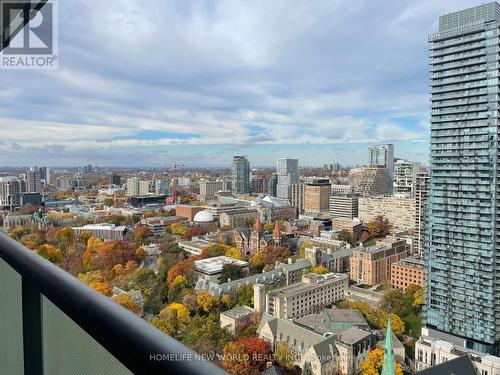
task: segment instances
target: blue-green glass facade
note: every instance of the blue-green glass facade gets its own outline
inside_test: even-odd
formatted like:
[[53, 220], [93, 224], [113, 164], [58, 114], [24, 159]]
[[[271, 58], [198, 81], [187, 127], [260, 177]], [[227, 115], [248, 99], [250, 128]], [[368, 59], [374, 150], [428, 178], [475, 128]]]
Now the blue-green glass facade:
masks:
[[439, 22], [439, 32], [430, 36], [431, 129], [429, 213], [428, 221], [429, 247], [426, 256], [428, 271], [426, 302], [426, 324], [431, 328], [467, 339], [467, 346], [472, 349], [497, 354], [500, 335], [500, 239], [497, 235], [495, 226], [500, 225], [500, 218], [497, 214], [498, 167], [499, 45], [500, 8], [496, 2], [441, 16]]

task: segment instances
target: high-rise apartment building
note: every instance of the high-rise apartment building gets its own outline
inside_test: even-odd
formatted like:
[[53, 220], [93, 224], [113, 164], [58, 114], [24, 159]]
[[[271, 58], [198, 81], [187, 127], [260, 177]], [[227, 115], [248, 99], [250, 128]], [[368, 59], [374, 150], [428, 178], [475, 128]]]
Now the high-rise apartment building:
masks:
[[160, 195], [168, 195], [169, 193], [169, 181], [165, 180], [155, 180], [154, 185], [154, 190], [155, 194]]
[[295, 208], [296, 209], [296, 213], [300, 214], [304, 212], [304, 205], [305, 185], [302, 183], [298, 183], [300, 184], [295, 184], [291, 185], [291, 197], [290, 202], [291, 206]]
[[304, 195], [304, 212], [318, 213], [329, 212], [329, 200], [331, 192], [331, 181], [327, 178], [313, 178], [306, 181]]
[[127, 179], [127, 183], [126, 188], [127, 186], [126, 192], [127, 196], [135, 196], [139, 195], [139, 181], [140, 181], [138, 177], [132, 177]]
[[50, 183], [50, 168], [48, 167], [40, 167], [41, 179], [42, 180], [44, 181], [45, 185], [51, 184]]
[[41, 180], [41, 172], [39, 168], [35, 167], [32, 167], [26, 174], [26, 191], [29, 192], [40, 192], [42, 191]]
[[350, 170], [348, 178], [349, 185], [351, 185], [354, 192], [363, 197], [386, 195], [390, 195], [389, 180], [388, 169], [383, 167], [366, 167], [364, 168], [354, 168]]
[[249, 194], [250, 190], [250, 165], [248, 159], [244, 156], [234, 156], [233, 159], [231, 172], [232, 186], [232, 191], [233, 195], [238, 195]]
[[392, 192], [392, 186], [394, 167], [394, 148], [393, 144], [380, 144], [376, 145], [369, 146], [368, 150], [369, 154], [369, 167], [383, 167], [388, 169], [389, 178], [388, 176], [390, 186], [389, 187], [390, 192]]
[[264, 176], [253, 176], [251, 179], [251, 192], [257, 194], [262, 194], [266, 192], [267, 186], [267, 182]]
[[414, 239], [413, 243], [415, 252], [419, 254], [423, 254], [427, 245], [427, 209], [429, 186], [429, 174], [427, 170], [423, 169], [415, 173], [414, 194], [416, 209], [415, 220], [416, 218]]
[[18, 195], [21, 191], [20, 186], [20, 181], [17, 177], [13, 176], [2, 176], [0, 179], [0, 208], [12, 208], [18, 204]]
[[399, 159], [394, 163], [393, 184], [393, 194], [403, 194], [409, 197], [414, 196], [414, 189], [416, 173], [422, 168], [420, 163], [413, 162], [407, 160]]
[[276, 166], [277, 180], [277, 198], [290, 199], [291, 197], [291, 185], [295, 184], [299, 184], [299, 174], [298, 159], [282, 158], [278, 158]]
[[277, 195], [277, 183], [278, 179], [277, 174], [273, 173], [269, 178], [267, 184], [267, 194], [271, 196], [276, 197]]
[[426, 299], [426, 324], [431, 335], [443, 333], [464, 339], [466, 348], [499, 355], [500, 341], [500, 238], [497, 233], [500, 228], [500, 217], [498, 213], [499, 165], [499, 49], [500, 5], [494, 2], [441, 16], [439, 20], [439, 32], [430, 35], [431, 135], [429, 213], [429, 248], [427, 252], [428, 284]]

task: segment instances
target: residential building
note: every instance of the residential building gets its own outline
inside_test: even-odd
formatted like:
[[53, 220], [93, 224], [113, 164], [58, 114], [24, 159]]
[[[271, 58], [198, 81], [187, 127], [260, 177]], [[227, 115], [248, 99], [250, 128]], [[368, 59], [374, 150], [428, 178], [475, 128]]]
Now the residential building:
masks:
[[41, 179], [41, 173], [40, 169], [36, 167], [32, 167], [29, 171], [26, 172], [26, 191], [29, 192], [41, 192], [42, 190]]
[[128, 228], [125, 226], [117, 226], [113, 224], [103, 223], [96, 224], [91, 224], [85, 225], [81, 227], [74, 227], [72, 228], [74, 235], [78, 237], [80, 234], [90, 232], [94, 236], [99, 238], [103, 240], [124, 240], [124, 238]]
[[304, 203], [305, 189], [305, 185], [302, 183], [297, 183], [299, 184], [295, 184], [291, 185], [291, 197], [290, 202], [291, 206], [295, 208], [297, 214], [300, 214], [304, 212]]
[[299, 174], [298, 159], [284, 158], [278, 158], [276, 166], [277, 180], [277, 197], [290, 200], [291, 196], [291, 186], [295, 184], [299, 184]]
[[269, 178], [267, 184], [267, 193], [268, 195], [273, 197], [277, 197], [277, 189], [278, 177], [276, 173], [273, 173]]
[[329, 273], [320, 275], [313, 273], [308, 273], [302, 276], [302, 281], [280, 288], [269, 291], [266, 295], [266, 312], [279, 318], [286, 319], [290, 318], [295, 319], [311, 313], [318, 312], [326, 306], [344, 299], [344, 293], [348, 286], [348, 279], [347, 274], [339, 274]]
[[40, 167], [40, 176], [45, 185], [49, 185], [50, 183], [50, 168], [48, 167]]
[[349, 171], [348, 180], [354, 191], [356, 193], [363, 197], [385, 195], [389, 195], [391, 191], [389, 181], [388, 169], [383, 167], [365, 167], [363, 168], [354, 168]]
[[386, 196], [363, 198], [359, 198], [359, 210], [358, 214], [360, 219], [365, 222], [371, 221], [378, 216], [383, 216], [387, 218], [392, 228], [400, 230], [407, 230], [414, 234], [416, 230], [416, 199], [397, 195], [395, 196]]
[[208, 281], [218, 283], [221, 281], [221, 276], [224, 266], [229, 264], [237, 266], [241, 268], [242, 272], [246, 275], [248, 275], [249, 267], [248, 269], [249, 263], [248, 262], [224, 256], [219, 256], [215, 257], [207, 258], [195, 261], [195, 274], [197, 279], [202, 278]]
[[347, 194], [343, 195], [337, 194], [329, 197], [329, 211], [333, 218], [340, 218], [351, 219], [355, 218], [359, 216], [358, 210], [359, 204], [359, 197], [355, 194]]
[[377, 285], [391, 280], [391, 268], [392, 264], [408, 256], [411, 247], [405, 241], [393, 238], [378, 239], [374, 247], [362, 247], [354, 248], [350, 260], [350, 277], [354, 282], [370, 285]]
[[267, 186], [267, 182], [264, 176], [252, 176], [251, 181], [251, 192], [255, 194], [263, 194], [266, 192]]
[[254, 323], [255, 319], [255, 311], [251, 307], [245, 306], [237, 306], [230, 310], [224, 311], [220, 313], [220, 324], [221, 328], [228, 328], [231, 333], [235, 336], [239, 336], [239, 335], [243, 329]]
[[414, 197], [415, 181], [416, 173], [422, 168], [420, 163], [413, 162], [408, 160], [398, 159], [394, 164], [393, 187], [393, 193], [403, 195], [409, 197]]
[[149, 195], [150, 191], [150, 181], [141, 180], [140, 182], [139, 180], [139, 190], [138, 195], [140, 196], [144, 196]]
[[415, 199], [416, 209], [415, 220], [416, 218], [414, 238], [414, 252], [420, 254], [424, 254], [427, 243], [427, 210], [429, 187], [429, 175], [428, 171], [422, 169], [416, 173], [415, 182], [415, 191], [414, 195]]
[[394, 166], [394, 148], [393, 144], [380, 144], [374, 145], [368, 147], [369, 157], [369, 167], [382, 167], [387, 169], [388, 173], [389, 193], [392, 193], [392, 189]]
[[499, 104], [497, 98], [499, 94], [497, 57], [498, 53], [500, 18], [500, 6], [496, 1], [444, 15], [439, 18], [439, 31], [429, 36], [430, 49], [431, 91], [430, 183], [428, 223], [429, 237], [429, 248], [426, 252], [428, 285], [425, 305], [426, 323], [428, 328], [465, 339], [467, 348], [496, 355], [500, 352], [500, 325], [498, 321], [500, 314], [500, 284], [497, 276], [500, 265], [498, 232], [500, 223], [497, 206], [499, 181], [499, 150], [498, 146]]
[[158, 195], [168, 195], [169, 193], [169, 181], [165, 180], [155, 180], [154, 183], [154, 193]]
[[200, 198], [201, 200], [206, 201], [214, 198], [216, 194], [220, 191], [226, 190], [226, 181], [222, 180], [209, 181], [203, 180], [199, 182], [199, 187], [200, 193], [199, 191]]
[[[441, 365], [450, 361], [454, 361], [458, 358], [464, 358], [469, 357], [476, 371], [476, 375], [496, 375], [500, 374], [500, 357], [495, 356], [485, 353], [479, 352], [467, 347], [467, 339], [450, 335], [430, 329], [426, 327], [422, 327], [422, 333], [420, 338], [415, 344], [415, 369], [420, 370], [430, 369], [428, 372], [422, 371], [421, 375], [428, 374], [447, 374], [444, 372], [436, 372], [430, 371], [435, 365], [437, 370], [441, 370]], [[456, 374], [467, 374], [466, 369], [470, 368], [469, 363], [466, 360], [462, 365], [465, 367], [457, 368]]]
[[127, 179], [126, 190], [127, 197], [128, 196], [136, 196], [140, 195], [139, 192], [139, 181], [140, 181], [138, 177], [132, 177]]
[[19, 204], [18, 199], [18, 195], [21, 191], [21, 184], [19, 178], [12, 176], [0, 176], [0, 207], [5, 208], [11, 208], [11, 209]]
[[409, 285], [418, 285], [425, 289], [426, 276], [425, 261], [420, 255], [406, 257], [397, 262], [392, 264], [391, 269], [391, 284], [393, 288], [401, 289], [405, 292]]
[[74, 178], [69, 177], [65, 176], [61, 176], [56, 178], [56, 187], [57, 191], [63, 191], [61, 192], [67, 191], [73, 188], [74, 186]]
[[314, 213], [328, 212], [329, 208], [329, 200], [331, 192], [331, 184], [329, 178], [315, 178], [305, 183], [304, 200], [304, 211], [307, 212], [316, 212]]
[[250, 165], [248, 159], [244, 156], [234, 156], [233, 159], [231, 172], [232, 188], [232, 192], [234, 196], [249, 194], [250, 190]]

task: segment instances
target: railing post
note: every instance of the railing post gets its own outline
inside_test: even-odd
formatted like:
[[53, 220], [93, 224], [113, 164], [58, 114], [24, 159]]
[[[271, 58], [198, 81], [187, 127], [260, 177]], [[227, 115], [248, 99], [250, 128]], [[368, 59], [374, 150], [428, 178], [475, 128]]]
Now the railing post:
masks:
[[25, 277], [25, 275], [22, 279], [22, 304], [23, 338], [24, 360], [24, 371], [26, 375], [43, 375], [42, 347], [42, 326], [41, 293], [37, 286], [30, 280]]

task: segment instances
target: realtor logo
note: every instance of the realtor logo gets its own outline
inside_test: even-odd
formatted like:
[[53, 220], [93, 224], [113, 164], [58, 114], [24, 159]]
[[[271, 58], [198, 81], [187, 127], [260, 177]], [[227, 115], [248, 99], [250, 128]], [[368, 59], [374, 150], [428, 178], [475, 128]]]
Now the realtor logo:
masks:
[[40, 5], [43, 1], [8, 1], [2, 1], [2, 6], [0, 12], [2, 23], [1, 27], [2, 29], [4, 48], [0, 54], [0, 67], [3, 69], [52, 69], [57, 68], [58, 55], [57, 28], [57, 8], [55, 2], [48, 0], [40, 9]]

